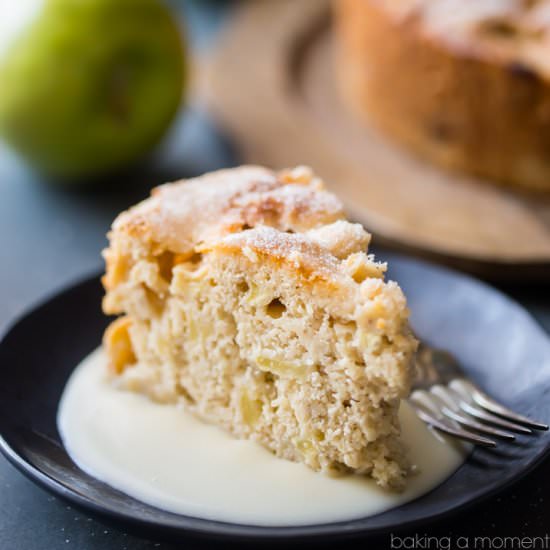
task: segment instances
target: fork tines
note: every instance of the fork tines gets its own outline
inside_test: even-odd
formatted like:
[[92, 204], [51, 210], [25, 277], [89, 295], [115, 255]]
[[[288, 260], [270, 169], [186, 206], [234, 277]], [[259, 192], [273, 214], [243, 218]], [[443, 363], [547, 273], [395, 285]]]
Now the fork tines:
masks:
[[457, 378], [446, 384], [436, 384], [425, 390], [417, 390], [412, 393], [409, 400], [420, 418], [429, 425], [447, 434], [473, 444], [488, 447], [494, 447], [498, 444], [493, 438], [510, 441], [515, 440], [517, 434], [531, 434], [535, 430], [548, 430], [548, 425], [538, 422], [505, 407], [492, 399], [471, 382], [463, 378]]

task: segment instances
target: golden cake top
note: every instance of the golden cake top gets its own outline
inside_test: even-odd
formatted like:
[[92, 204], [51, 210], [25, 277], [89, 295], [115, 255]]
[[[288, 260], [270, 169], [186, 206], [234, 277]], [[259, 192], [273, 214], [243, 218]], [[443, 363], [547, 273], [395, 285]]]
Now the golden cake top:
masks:
[[447, 44], [459, 53], [483, 58], [496, 63], [507, 63], [523, 71], [530, 69], [543, 75], [550, 73], [550, 0], [369, 0], [381, 6], [399, 21], [415, 24], [427, 36]]
[[128, 233], [157, 244], [162, 248], [180, 254], [192, 253], [197, 245], [210, 242], [222, 236], [260, 225], [270, 226], [284, 232], [301, 232], [344, 218], [342, 205], [336, 197], [325, 190], [322, 182], [314, 176], [309, 168], [301, 167], [277, 173], [264, 168], [253, 166], [243, 166], [238, 168], [221, 170], [200, 177], [164, 185], [153, 190], [151, 197], [120, 215], [114, 222], [113, 230]]
[[103, 252], [108, 267], [104, 282], [107, 289], [112, 289], [122, 280], [130, 257], [135, 262], [139, 257], [152, 256], [164, 261], [168, 252], [170, 265], [191, 260], [195, 254], [211, 251], [237, 252], [257, 261], [274, 261], [304, 275], [310, 280], [340, 281], [340, 286], [353, 285], [353, 281], [360, 282], [367, 278], [382, 278], [387, 266], [366, 255], [370, 237], [361, 225], [348, 222], [345, 218], [342, 204], [307, 167], [302, 167], [276, 172], [256, 166], [244, 166], [222, 170], [191, 179], [164, 185], [153, 190], [152, 196], [118, 216], [109, 235], [110, 247]]

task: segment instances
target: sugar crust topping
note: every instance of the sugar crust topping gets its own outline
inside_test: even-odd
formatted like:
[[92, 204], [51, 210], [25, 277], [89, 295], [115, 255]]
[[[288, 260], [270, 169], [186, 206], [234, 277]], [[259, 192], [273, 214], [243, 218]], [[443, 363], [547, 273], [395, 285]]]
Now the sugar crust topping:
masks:
[[120, 215], [113, 225], [114, 232], [140, 237], [157, 244], [160, 249], [180, 254], [189, 254], [198, 250], [206, 250], [216, 246], [246, 248], [292, 261], [305, 261], [311, 269], [328, 274], [338, 271], [339, 260], [358, 250], [365, 251], [371, 237], [359, 224], [352, 224], [344, 220], [342, 203], [332, 194], [325, 191], [323, 182], [314, 176], [309, 168], [304, 167], [278, 172], [255, 166], [244, 166], [236, 169], [221, 170], [201, 177], [164, 185], [153, 190], [151, 197]]

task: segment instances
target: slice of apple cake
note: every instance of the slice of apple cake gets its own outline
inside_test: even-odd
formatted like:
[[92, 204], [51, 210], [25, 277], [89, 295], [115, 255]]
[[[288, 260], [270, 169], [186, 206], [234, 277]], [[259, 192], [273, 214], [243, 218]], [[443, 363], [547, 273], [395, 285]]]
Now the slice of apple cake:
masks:
[[377, 263], [366, 252], [370, 237], [359, 224], [346, 222], [341, 204], [306, 167], [276, 173], [260, 167], [243, 166], [156, 188], [148, 199], [120, 215], [114, 223], [104, 255], [106, 262], [104, 310], [107, 314], [123, 314], [108, 327], [104, 340], [114, 379], [124, 388], [146, 394], [158, 402], [180, 403], [202, 419], [220, 425], [238, 437], [254, 439], [282, 458], [303, 462], [313, 469], [326, 472], [350, 471], [370, 475], [383, 487], [402, 487], [409, 465], [401, 440], [398, 418], [399, 401], [409, 393], [410, 363], [416, 344], [408, 327], [405, 297], [396, 282], [384, 282], [385, 264]]

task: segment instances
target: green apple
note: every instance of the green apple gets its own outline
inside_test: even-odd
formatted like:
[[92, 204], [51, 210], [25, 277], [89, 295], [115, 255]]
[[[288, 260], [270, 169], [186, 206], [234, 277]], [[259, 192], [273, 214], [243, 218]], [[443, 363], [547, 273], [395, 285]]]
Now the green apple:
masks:
[[[149, 151], [161, 138], [178, 109], [184, 88], [185, 53], [179, 28], [171, 13], [161, 0], [44, 0], [36, 4], [34, 14], [0, 54], [0, 135], [33, 166], [50, 176], [67, 180], [86, 179], [125, 167]], [[9, 0], [12, 8], [25, 0]]]

